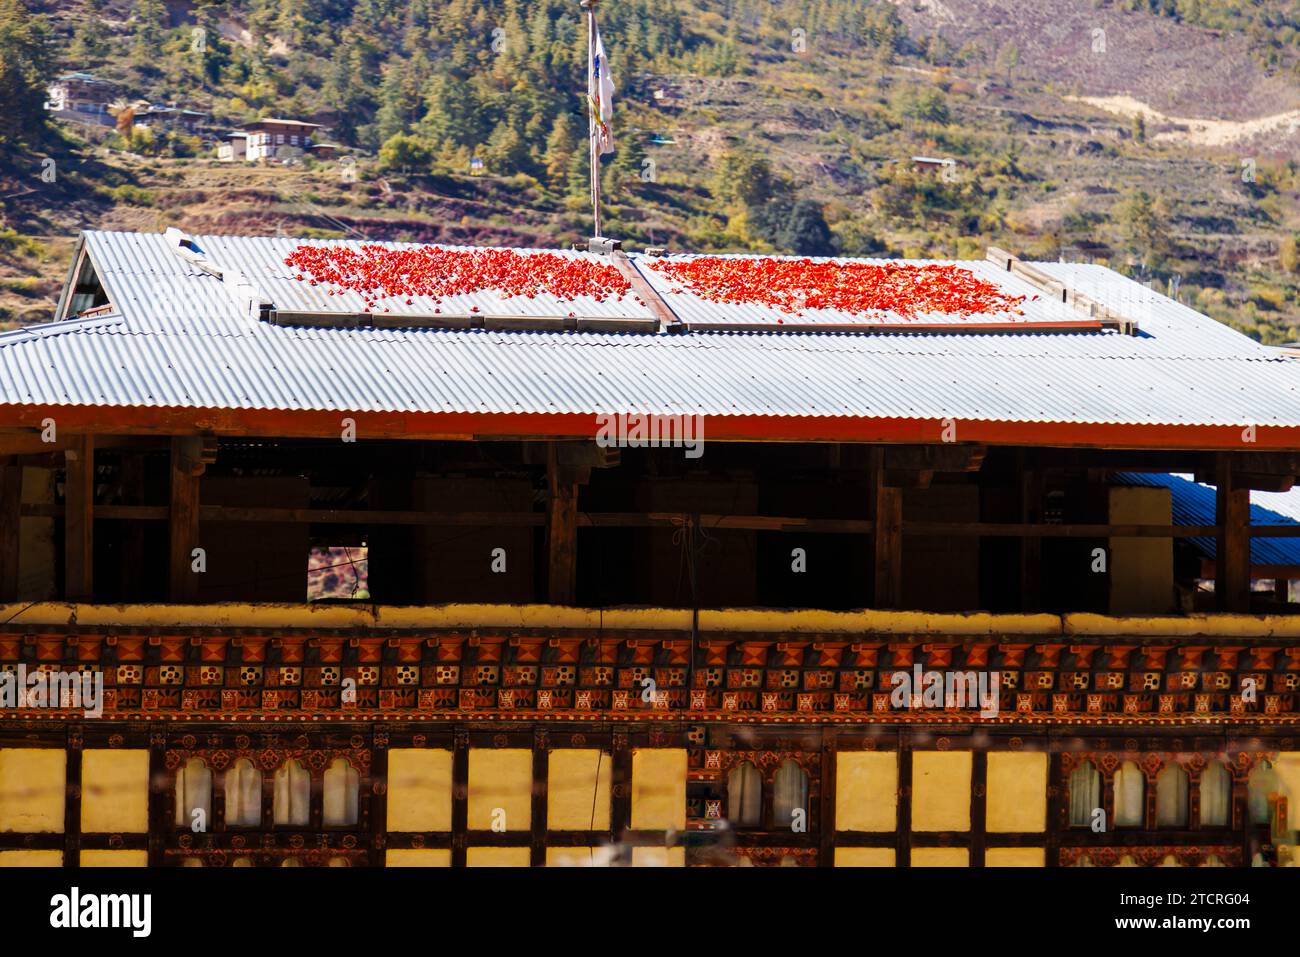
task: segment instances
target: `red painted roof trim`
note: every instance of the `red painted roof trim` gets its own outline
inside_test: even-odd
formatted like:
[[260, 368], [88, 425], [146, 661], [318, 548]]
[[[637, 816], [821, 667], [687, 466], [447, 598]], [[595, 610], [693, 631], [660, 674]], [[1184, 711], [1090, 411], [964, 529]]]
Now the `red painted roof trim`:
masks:
[[[520, 437], [524, 438], [593, 439], [601, 426], [595, 414], [563, 413], [454, 413], [321, 410], [223, 409], [163, 407], [0, 405], [0, 428], [41, 430], [43, 419], [53, 418], [61, 431], [109, 434], [181, 434], [250, 435], [288, 438], [341, 436], [344, 418], [354, 419], [357, 439], [459, 439]], [[953, 441], [1056, 447], [1101, 447], [1257, 451], [1266, 449], [1300, 451], [1300, 426], [1254, 426], [1254, 443], [1243, 442], [1244, 426], [1044, 422], [879, 418], [831, 416], [744, 416], [706, 416], [702, 438], [706, 441], [761, 441], [942, 443], [946, 425], [954, 425]]]

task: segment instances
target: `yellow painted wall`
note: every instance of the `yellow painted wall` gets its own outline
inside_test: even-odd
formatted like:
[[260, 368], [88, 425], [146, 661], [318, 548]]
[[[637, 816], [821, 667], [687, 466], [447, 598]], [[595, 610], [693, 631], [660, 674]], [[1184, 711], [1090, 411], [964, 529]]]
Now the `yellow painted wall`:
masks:
[[1045, 852], [1043, 848], [985, 848], [985, 867], [1045, 867]]
[[526, 847], [469, 847], [467, 851], [466, 866], [475, 867], [530, 867], [530, 849]]
[[58, 850], [13, 850], [0, 852], [0, 868], [9, 867], [62, 867], [63, 852]]
[[894, 848], [837, 847], [834, 851], [834, 866], [839, 867], [894, 867], [896, 855]]
[[632, 790], [631, 827], [635, 830], [685, 829], [687, 753], [684, 749], [634, 749], [632, 756]]
[[917, 831], [970, 831], [970, 814], [972, 755], [967, 751], [914, 751], [913, 756], [912, 806], [912, 830]]
[[632, 865], [636, 867], [685, 867], [685, 850], [681, 847], [668, 848], [662, 847], [647, 846], [633, 848]]
[[[1169, 538], [1111, 538], [1108, 560], [1110, 587], [1110, 611], [1112, 615], [1158, 614], [1174, 611], [1173, 540]], [[1165, 488], [1116, 487], [1109, 489], [1109, 519], [1112, 524], [1171, 524], [1171, 491]]]
[[451, 849], [429, 849], [389, 849], [386, 853], [386, 866], [393, 867], [451, 867]]
[[897, 756], [895, 752], [841, 751], [837, 753], [835, 826], [838, 831], [894, 831], [897, 826], [897, 801], [898, 779]]
[[0, 831], [28, 833], [63, 831], [66, 784], [66, 757], [63, 749], [0, 749]]
[[81, 867], [148, 867], [148, 852], [144, 850], [102, 850], [81, 850], [79, 859]]
[[1046, 830], [1046, 797], [1048, 770], [1048, 756], [1040, 752], [990, 752], [987, 757], [986, 830], [991, 833], [1040, 832]]
[[596, 749], [557, 749], [548, 754], [548, 791], [547, 828], [553, 830], [608, 830], [610, 819], [610, 785], [612, 774], [612, 757]]
[[532, 751], [527, 749], [488, 749], [476, 748], [470, 750], [468, 757], [469, 784], [468, 795], [468, 829], [473, 830], [492, 830], [495, 809], [505, 810], [505, 831], [529, 830], [531, 825]]
[[[652, 629], [679, 631], [692, 627], [691, 609], [633, 608], [592, 609], [550, 605], [478, 605], [456, 604], [433, 606], [333, 605], [318, 603], [223, 603], [215, 605], [132, 604], [120, 605], [23, 601], [0, 605], [0, 619], [21, 614], [24, 625], [185, 628], [402, 628], [424, 630], [443, 627], [493, 629], [531, 628]], [[1173, 616], [1114, 616], [1089, 613], [1043, 614], [940, 613], [874, 610], [843, 612], [821, 610], [705, 609], [698, 614], [701, 632], [765, 631], [777, 635], [836, 632], [856, 636], [866, 632], [903, 635], [1063, 636], [1216, 637], [1300, 637], [1300, 616], [1202, 613]]]
[[89, 749], [83, 752], [81, 830], [86, 833], [148, 833], [149, 753], [146, 749], [123, 750]]
[[964, 848], [911, 848], [911, 867], [969, 867], [969, 851]]
[[546, 867], [609, 867], [610, 853], [605, 847], [547, 847], [546, 852]]
[[449, 831], [451, 827], [452, 781], [452, 751], [444, 749], [413, 749], [401, 748], [388, 751], [387, 810], [387, 830], [392, 831]]

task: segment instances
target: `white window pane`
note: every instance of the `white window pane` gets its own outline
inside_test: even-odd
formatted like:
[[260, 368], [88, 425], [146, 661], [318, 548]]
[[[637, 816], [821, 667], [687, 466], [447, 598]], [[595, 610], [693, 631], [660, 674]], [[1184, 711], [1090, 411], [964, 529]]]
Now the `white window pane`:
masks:
[[1169, 765], [1164, 768], [1157, 777], [1156, 785], [1157, 827], [1186, 827], [1188, 822], [1189, 779], [1185, 771], [1177, 765]]
[[1199, 814], [1201, 827], [1226, 827], [1229, 823], [1231, 798], [1231, 778], [1227, 769], [1216, 761], [1210, 763], [1202, 773], [1199, 784], [1200, 809]]
[[758, 770], [748, 762], [744, 762], [732, 770], [728, 777], [728, 818], [734, 825], [757, 826], [761, 820], [762, 780]]
[[274, 821], [276, 825], [306, 826], [309, 821], [310, 773], [297, 760], [288, 760], [276, 771], [274, 779]]
[[806, 774], [796, 762], [788, 759], [778, 770], [774, 778], [774, 827], [787, 829], [792, 827], [796, 810], [802, 812], [802, 820], [806, 829], [808, 822], [808, 779]]
[[1132, 762], [1126, 762], [1117, 770], [1114, 781], [1115, 809], [1115, 826], [1120, 827], [1142, 827], [1145, 821], [1144, 782], [1141, 770]]
[[224, 778], [225, 796], [225, 819], [228, 826], [258, 826], [261, 821], [261, 795], [262, 779], [260, 774], [249, 759], [244, 758], [237, 761], [227, 771]]
[[1091, 762], [1084, 762], [1072, 771], [1070, 777], [1070, 826], [1089, 826], [1092, 822], [1094, 810], [1102, 806], [1101, 775]]
[[200, 758], [194, 757], [177, 771], [175, 791], [175, 822], [178, 827], [191, 827], [195, 820], [193, 813], [196, 809], [201, 811], [205, 831], [210, 823], [212, 787], [212, 777], [211, 772]]
[[355, 825], [358, 820], [358, 800], [359, 774], [344, 758], [336, 758], [327, 769], [324, 775], [323, 814], [323, 823], [328, 826]]

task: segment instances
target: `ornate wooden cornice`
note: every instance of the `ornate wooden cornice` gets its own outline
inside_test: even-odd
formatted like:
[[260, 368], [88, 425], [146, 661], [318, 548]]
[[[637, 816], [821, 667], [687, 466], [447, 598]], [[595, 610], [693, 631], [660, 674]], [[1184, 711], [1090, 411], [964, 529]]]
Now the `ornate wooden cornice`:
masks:
[[[614, 633], [528, 635], [449, 631], [340, 635], [288, 630], [175, 632], [84, 629], [0, 632], [0, 671], [103, 673], [105, 717], [121, 720], [294, 721], [454, 720], [469, 715], [506, 721], [743, 721], [757, 723], [987, 724], [994, 725], [1283, 725], [1300, 723], [1300, 639], [1202, 636], [1145, 643], [1136, 638], [1025, 642], [1019, 634], [985, 638], [883, 635], [734, 637], [712, 636], [693, 645], [679, 634]], [[896, 673], [926, 680], [929, 673], [998, 683], [997, 708], [984, 713], [974, 702], [923, 700], [919, 687], [909, 697], [893, 693]], [[80, 714], [77, 710], [26, 707], [0, 712], [0, 719], [65, 720]]]

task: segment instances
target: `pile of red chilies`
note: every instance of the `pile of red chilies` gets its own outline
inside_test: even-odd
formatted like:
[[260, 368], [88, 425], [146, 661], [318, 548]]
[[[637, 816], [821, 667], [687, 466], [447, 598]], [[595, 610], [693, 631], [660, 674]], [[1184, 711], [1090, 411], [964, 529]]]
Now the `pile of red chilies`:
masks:
[[620, 300], [631, 290], [628, 280], [613, 266], [547, 252], [526, 254], [499, 248], [457, 250], [428, 246], [397, 250], [369, 243], [356, 248], [330, 245], [305, 245], [295, 248], [284, 263], [295, 270], [297, 280], [328, 287], [328, 295], [341, 295], [348, 290], [362, 295], [368, 311], [377, 308], [383, 299], [401, 297], [410, 305], [415, 297], [431, 297], [436, 304], [449, 297], [493, 290], [504, 298], [548, 294], [564, 301], [585, 297]]
[[801, 314], [803, 310], [824, 309], [853, 313], [888, 312], [910, 319], [929, 313], [968, 316], [1011, 312], [1024, 315], [1017, 307], [1025, 300], [1023, 296], [1008, 296], [992, 284], [976, 277], [970, 270], [954, 266], [820, 262], [806, 259], [702, 257], [654, 262], [653, 267], [679, 286], [672, 292], [688, 291], [709, 302], [769, 306], [787, 313]]

